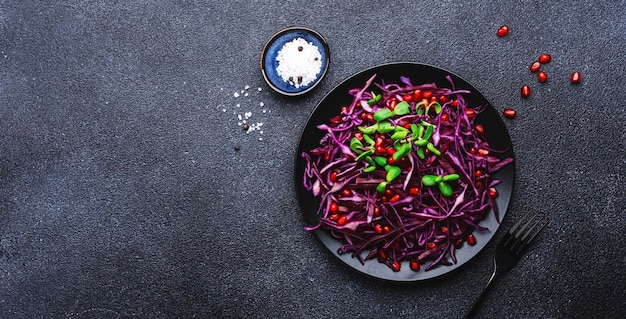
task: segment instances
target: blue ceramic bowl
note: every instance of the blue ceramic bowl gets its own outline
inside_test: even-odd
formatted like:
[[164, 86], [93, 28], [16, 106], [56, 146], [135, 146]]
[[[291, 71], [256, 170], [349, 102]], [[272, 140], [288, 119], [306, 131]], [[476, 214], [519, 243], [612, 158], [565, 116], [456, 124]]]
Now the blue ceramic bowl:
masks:
[[[291, 96], [301, 95], [311, 91], [320, 82], [327, 72], [330, 57], [329, 52], [329, 47], [327, 43], [320, 34], [313, 30], [300, 27], [292, 27], [280, 31], [273, 36], [264, 47], [261, 59], [261, 71], [266, 81], [271, 88], [284, 95]], [[321, 70], [314, 81], [307, 84], [297, 87], [282, 79], [277, 72], [278, 64], [277, 57], [278, 53], [283, 46], [296, 38], [302, 38], [316, 46], [320, 50], [321, 58]]]

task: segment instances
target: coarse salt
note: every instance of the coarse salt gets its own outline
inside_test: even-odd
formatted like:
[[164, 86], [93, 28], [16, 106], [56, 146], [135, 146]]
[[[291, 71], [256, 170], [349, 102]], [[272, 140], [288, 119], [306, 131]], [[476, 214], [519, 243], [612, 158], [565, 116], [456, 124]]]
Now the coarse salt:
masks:
[[318, 47], [302, 38], [296, 38], [283, 46], [278, 53], [276, 59], [278, 63], [277, 72], [280, 77], [286, 82], [298, 88], [309, 84], [317, 79], [317, 75], [321, 72], [322, 66], [321, 55]]

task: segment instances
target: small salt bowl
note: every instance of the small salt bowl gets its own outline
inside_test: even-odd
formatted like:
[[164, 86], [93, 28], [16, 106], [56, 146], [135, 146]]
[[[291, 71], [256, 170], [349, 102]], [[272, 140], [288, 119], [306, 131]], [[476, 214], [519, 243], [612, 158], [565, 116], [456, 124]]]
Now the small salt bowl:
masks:
[[328, 44], [318, 32], [307, 28], [299, 27], [291, 27], [280, 31], [271, 37], [265, 46], [261, 58], [261, 72], [268, 85], [277, 92], [288, 96], [297, 96], [309, 92], [316, 87], [327, 72], [330, 56]]

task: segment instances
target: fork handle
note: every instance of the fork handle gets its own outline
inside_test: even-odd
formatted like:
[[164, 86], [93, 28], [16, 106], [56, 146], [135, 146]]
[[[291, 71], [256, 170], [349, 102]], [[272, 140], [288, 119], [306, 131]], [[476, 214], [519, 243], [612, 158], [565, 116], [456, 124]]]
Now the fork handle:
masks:
[[491, 285], [500, 274], [497, 268], [495, 268], [493, 273], [491, 277], [486, 285], [483, 289], [476, 301], [474, 303], [472, 307], [467, 314], [466, 313], [465, 319], [469, 319], [474, 317], [476, 313], [476, 312], [490, 289]]

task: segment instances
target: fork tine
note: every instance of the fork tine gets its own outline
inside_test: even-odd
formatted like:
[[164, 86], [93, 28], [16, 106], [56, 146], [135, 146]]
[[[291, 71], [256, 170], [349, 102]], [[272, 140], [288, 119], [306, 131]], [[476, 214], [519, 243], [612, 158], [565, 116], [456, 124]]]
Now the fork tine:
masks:
[[[527, 218], [530, 214], [530, 212], [528, 212], [525, 214], [512, 226], [508, 232], [506, 237], [509, 237], [504, 241], [503, 245], [506, 247], [510, 247], [511, 249], [517, 245], [518, 241], [518, 235], [516, 235], [516, 232], [518, 232], [518, 229]], [[525, 223], [522, 229], [522, 231], [525, 226]]]
[[509, 231], [509, 232], [512, 236], [516, 230], [517, 232], [517, 229], [530, 213], [528, 212], [520, 218], [511, 228]]
[[526, 231], [522, 234], [522, 229], [518, 235], [522, 235], [518, 238], [520, 244], [518, 248], [514, 250], [517, 253], [519, 253], [529, 245], [532, 241], [547, 224], [547, 219], [540, 215], [541, 214], [536, 214], [525, 224], [523, 228]]
[[[545, 216], [541, 216], [540, 218], [535, 225], [536, 229], [535, 229], [533, 234], [526, 240], [527, 243], [531, 243], [533, 240], [539, 233], [549, 222], [549, 221]], [[531, 233], [526, 234], [522, 240], [525, 240], [526, 236], [527, 236]]]

